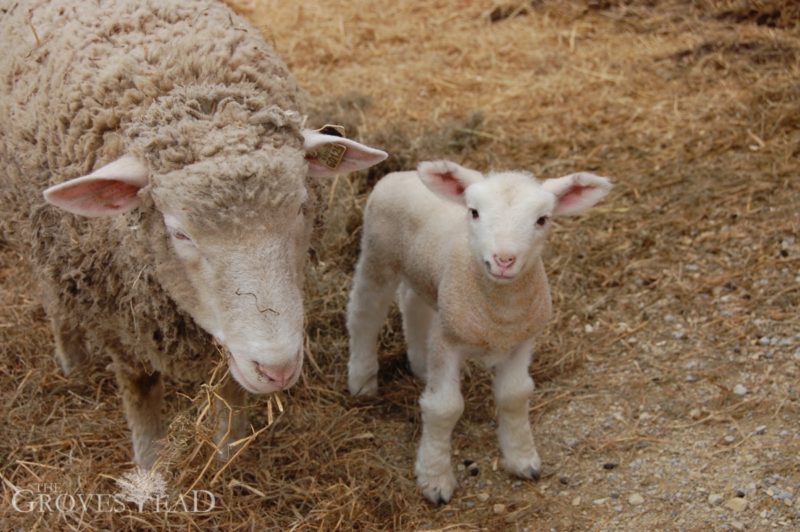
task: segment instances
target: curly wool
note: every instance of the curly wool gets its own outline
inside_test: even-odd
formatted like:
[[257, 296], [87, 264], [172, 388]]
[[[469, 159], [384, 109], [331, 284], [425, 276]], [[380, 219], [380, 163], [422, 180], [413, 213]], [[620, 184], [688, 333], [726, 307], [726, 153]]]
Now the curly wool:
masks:
[[[132, 368], [161, 371], [181, 379], [195, 380], [206, 371], [214, 351], [210, 336], [182, 311], [160, 284], [154, 264], [159, 251], [146, 244], [165, 230], [154, 205], [159, 197], [195, 194], [196, 218], [208, 218], [208, 210], [250, 199], [252, 205], [283, 201], [297, 190], [297, 182], [247, 179], [256, 165], [268, 174], [281, 175], [303, 164], [302, 158], [283, 155], [302, 144], [300, 126], [307, 99], [288, 70], [257, 31], [221, 3], [208, 1], [122, 0], [91, 2], [78, 0], [21, 1], [1, 10], [0, 35], [4, 52], [0, 57], [0, 115], [8, 120], [0, 130], [0, 233], [8, 242], [31, 256], [36, 276], [42, 280], [47, 313], [73, 328], [84, 327], [88, 352], [108, 354]], [[65, 213], [45, 204], [41, 192], [49, 186], [89, 173], [125, 153], [145, 158], [155, 179], [141, 194], [142, 206], [124, 216], [88, 220]], [[227, 154], [251, 154], [231, 167], [220, 168], [212, 158]], [[237, 212], [226, 213], [227, 224], [246, 224], [251, 209], [239, 209], [249, 214], [237, 219]], [[192, 168], [191, 179], [178, 170]]]

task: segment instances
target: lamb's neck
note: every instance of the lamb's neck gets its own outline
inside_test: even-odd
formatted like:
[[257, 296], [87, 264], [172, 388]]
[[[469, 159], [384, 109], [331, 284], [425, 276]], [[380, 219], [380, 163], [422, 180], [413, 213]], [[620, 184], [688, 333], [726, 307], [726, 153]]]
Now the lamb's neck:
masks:
[[501, 323], [514, 321], [529, 314], [531, 310], [531, 306], [544, 299], [549, 299], [549, 288], [546, 275], [541, 259], [537, 257], [532, 265], [525, 271], [509, 282], [497, 282], [492, 280], [487, 276], [484, 265], [478, 264], [476, 260], [470, 261], [470, 270], [471, 284], [476, 287], [479, 297], [475, 300], [493, 320]]

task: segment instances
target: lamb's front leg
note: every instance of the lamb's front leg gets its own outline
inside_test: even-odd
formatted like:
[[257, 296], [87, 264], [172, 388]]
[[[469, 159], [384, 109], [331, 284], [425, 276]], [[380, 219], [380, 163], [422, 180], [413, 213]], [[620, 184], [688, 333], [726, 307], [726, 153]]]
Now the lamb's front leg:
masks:
[[460, 389], [460, 370], [462, 359], [461, 354], [450, 347], [442, 340], [439, 326], [436, 322], [431, 329], [431, 342], [427, 363], [427, 377], [426, 386], [420, 401], [422, 413], [422, 433], [415, 466], [415, 471], [418, 485], [427, 499], [435, 504], [448, 503], [457, 484], [451, 463], [451, 433], [463, 411], [464, 404]]
[[503, 459], [503, 464], [506, 470], [522, 478], [539, 480], [541, 470], [541, 462], [534, 444], [528, 412], [530, 397], [534, 389], [534, 384], [528, 369], [532, 357], [533, 343], [530, 341], [523, 344], [513, 352], [509, 358], [497, 365], [495, 369], [494, 390], [498, 419], [498, 437]]

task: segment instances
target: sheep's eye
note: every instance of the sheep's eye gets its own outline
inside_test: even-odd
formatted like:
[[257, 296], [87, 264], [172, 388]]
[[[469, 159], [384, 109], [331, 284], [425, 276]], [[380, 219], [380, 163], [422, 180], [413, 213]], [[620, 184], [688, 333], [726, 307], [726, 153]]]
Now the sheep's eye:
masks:
[[184, 233], [180, 231], [174, 230], [171, 232], [173, 237], [177, 240], [187, 241], [191, 241], [191, 239]]
[[544, 226], [548, 223], [549, 219], [549, 217], [547, 216], [542, 216], [537, 219], [536, 224], [540, 226]]
[[470, 208], [469, 211], [471, 215], [472, 219], [477, 219], [479, 218], [479, 214], [478, 210]]

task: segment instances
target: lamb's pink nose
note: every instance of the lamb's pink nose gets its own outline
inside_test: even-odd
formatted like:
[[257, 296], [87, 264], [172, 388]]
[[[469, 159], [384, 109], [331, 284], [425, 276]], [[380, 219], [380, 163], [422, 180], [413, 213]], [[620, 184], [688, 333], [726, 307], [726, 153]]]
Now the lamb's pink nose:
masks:
[[499, 254], [494, 254], [493, 258], [498, 267], [500, 267], [503, 271], [509, 268], [515, 263], [516, 259], [515, 255]]
[[292, 363], [280, 366], [265, 365], [254, 361], [255, 370], [258, 376], [259, 380], [264, 380], [273, 384], [281, 389], [285, 388], [294, 376], [297, 369], [297, 363]]

